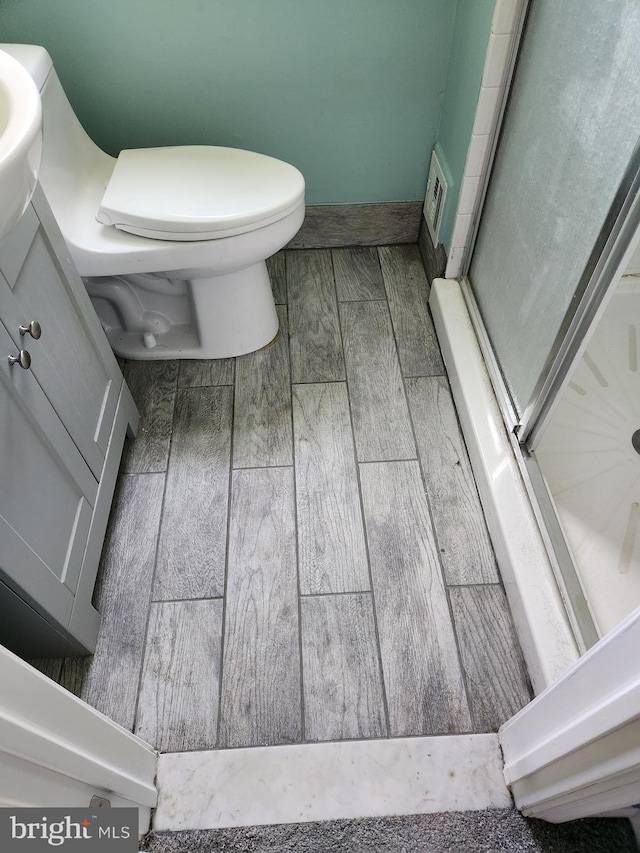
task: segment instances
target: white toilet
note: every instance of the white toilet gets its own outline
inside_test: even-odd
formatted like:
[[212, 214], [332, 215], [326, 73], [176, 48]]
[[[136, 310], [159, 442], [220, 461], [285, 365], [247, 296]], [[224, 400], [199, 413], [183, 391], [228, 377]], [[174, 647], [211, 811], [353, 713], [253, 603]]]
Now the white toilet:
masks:
[[186, 146], [122, 151], [117, 159], [102, 152], [84, 132], [66, 97], [46, 49], [34, 45], [0, 44], [0, 49], [14, 56], [30, 73], [40, 89], [43, 106], [44, 148], [39, 180], [113, 348], [118, 355], [134, 359], [221, 358], [249, 353], [271, 342], [279, 326], [265, 261], [297, 233], [304, 219], [304, 179], [296, 168], [279, 160], [253, 152], [213, 146]]

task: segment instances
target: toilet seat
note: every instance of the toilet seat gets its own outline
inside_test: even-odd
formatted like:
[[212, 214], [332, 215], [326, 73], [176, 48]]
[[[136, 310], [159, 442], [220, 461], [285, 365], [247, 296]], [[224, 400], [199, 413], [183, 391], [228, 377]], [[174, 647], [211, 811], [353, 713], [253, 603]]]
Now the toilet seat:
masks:
[[96, 215], [99, 222], [136, 235], [162, 240], [188, 241], [209, 240], [241, 234], [270, 224], [289, 215], [304, 201], [304, 178], [295, 167], [269, 156], [238, 149], [210, 146], [179, 146], [147, 149], [124, 150], [120, 153]]

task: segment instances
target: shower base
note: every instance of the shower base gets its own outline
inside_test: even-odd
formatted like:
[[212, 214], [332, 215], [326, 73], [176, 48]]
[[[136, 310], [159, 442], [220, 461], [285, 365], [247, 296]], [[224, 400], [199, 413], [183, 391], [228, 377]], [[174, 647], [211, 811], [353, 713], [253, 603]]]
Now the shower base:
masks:
[[624, 277], [611, 299], [571, 380], [563, 392], [557, 408], [536, 452], [537, 458], [554, 501], [559, 520], [576, 565], [576, 570], [598, 630], [602, 636], [640, 604], [640, 310], [640, 277]]

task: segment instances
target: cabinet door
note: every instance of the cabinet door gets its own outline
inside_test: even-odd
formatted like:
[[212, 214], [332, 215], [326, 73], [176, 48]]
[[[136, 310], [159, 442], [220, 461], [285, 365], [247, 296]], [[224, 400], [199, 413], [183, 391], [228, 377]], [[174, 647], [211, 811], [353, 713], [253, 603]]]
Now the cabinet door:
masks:
[[84, 555], [98, 484], [55, 412], [32, 372], [8, 363], [8, 356], [16, 353], [16, 346], [4, 326], [0, 325], [0, 578], [38, 609], [47, 613], [63, 626], [68, 623]]
[[[92, 309], [81, 279], [65, 257], [66, 249], [54, 220], [47, 223], [46, 232], [38, 220], [49, 213], [48, 209], [36, 211], [30, 208], [24, 222], [36, 225], [28, 246], [21, 245], [22, 253], [16, 259], [15, 238], [10, 234], [0, 245], [0, 267], [6, 275], [0, 284], [0, 315], [16, 347], [29, 349], [32, 360], [32, 371], [96, 478], [100, 478], [122, 380], [120, 371]], [[20, 335], [19, 326], [28, 324], [37, 319], [42, 329], [40, 340]], [[2, 244], [12, 239], [14, 244], [11, 252], [4, 253]], [[7, 270], [7, 259], [11, 268]]]

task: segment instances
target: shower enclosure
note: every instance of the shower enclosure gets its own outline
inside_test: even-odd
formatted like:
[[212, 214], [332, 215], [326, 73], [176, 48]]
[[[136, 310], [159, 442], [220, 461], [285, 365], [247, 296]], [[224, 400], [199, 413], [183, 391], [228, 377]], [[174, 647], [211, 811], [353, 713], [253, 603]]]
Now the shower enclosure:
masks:
[[480, 339], [486, 342], [485, 356], [508, 428], [517, 436], [528, 477], [553, 548], [557, 578], [580, 649], [585, 650], [640, 604], [640, 276], [634, 270], [634, 248], [640, 235], [640, 4], [633, 0], [531, 0], [480, 221], [463, 288]]
[[633, 262], [617, 285], [587, 344], [587, 348], [572, 372], [538, 445], [536, 456], [554, 503], [560, 524], [574, 558], [576, 570], [599, 635], [605, 634], [621, 621], [640, 601], [640, 381], [638, 373], [638, 352], [640, 324], [640, 264]]

